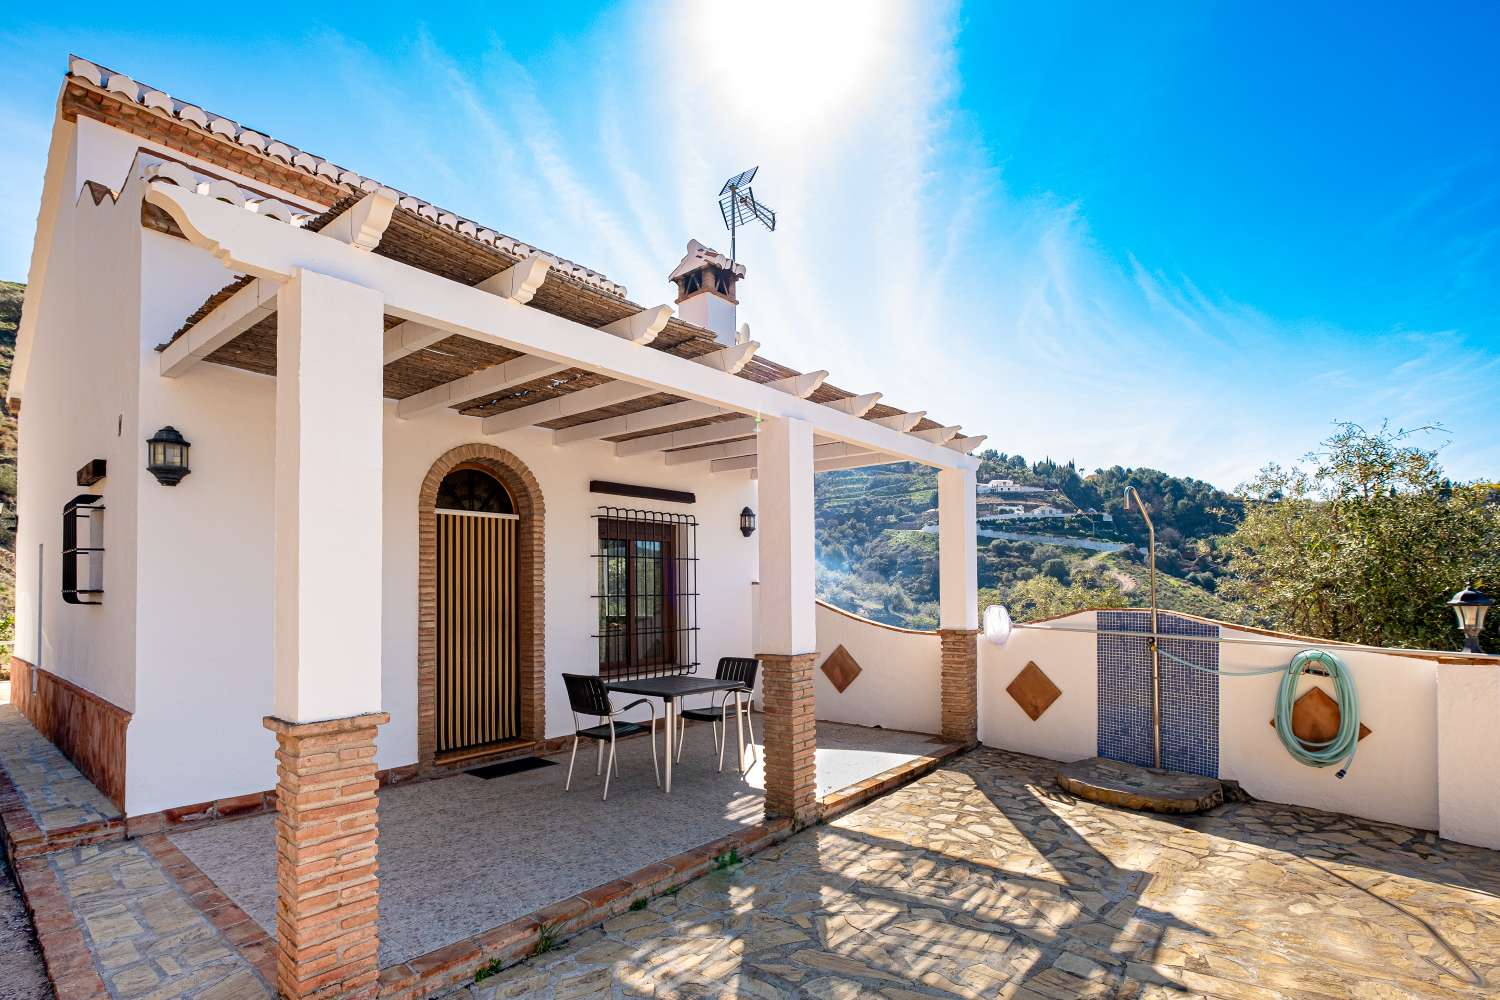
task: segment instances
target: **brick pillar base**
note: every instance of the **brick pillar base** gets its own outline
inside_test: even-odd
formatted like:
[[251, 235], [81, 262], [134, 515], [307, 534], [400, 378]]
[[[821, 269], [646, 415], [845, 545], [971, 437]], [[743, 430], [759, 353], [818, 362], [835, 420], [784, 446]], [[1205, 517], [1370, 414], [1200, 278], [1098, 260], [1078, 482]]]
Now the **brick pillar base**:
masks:
[[300, 725], [267, 716], [264, 723], [278, 738], [277, 833], [277, 991], [286, 1000], [375, 997], [378, 990], [378, 932], [376, 730], [390, 718], [386, 713], [371, 714]]
[[977, 630], [963, 629], [940, 629], [941, 653], [941, 715], [942, 735], [945, 740], [966, 746], [977, 743]]
[[799, 826], [816, 821], [818, 814], [816, 771], [816, 728], [813, 671], [817, 653], [794, 655], [758, 654], [763, 670], [763, 722], [765, 786], [765, 810], [767, 817], [787, 817]]

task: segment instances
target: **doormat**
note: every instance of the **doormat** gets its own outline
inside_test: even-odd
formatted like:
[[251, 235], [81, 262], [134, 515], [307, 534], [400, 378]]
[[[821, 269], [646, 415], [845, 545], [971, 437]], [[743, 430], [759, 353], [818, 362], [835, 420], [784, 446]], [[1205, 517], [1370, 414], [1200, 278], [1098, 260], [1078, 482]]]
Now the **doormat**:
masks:
[[473, 769], [465, 773], [488, 780], [503, 776], [556, 765], [556, 761], [534, 756], [528, 756], [502, 762]]

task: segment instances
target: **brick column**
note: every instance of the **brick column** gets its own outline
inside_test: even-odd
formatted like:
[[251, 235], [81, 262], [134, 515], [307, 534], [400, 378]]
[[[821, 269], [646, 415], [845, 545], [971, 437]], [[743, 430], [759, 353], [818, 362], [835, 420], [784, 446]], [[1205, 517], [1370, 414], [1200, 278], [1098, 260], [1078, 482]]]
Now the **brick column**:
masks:
[[314, 998], [374, 998], [378, 991], [378, 907], [376, 731], [390, 716], [379, 712], [332, 720], [298, 724], [271, 717], [263, 720], [278, 738], [277, 833], [277, 991], [286, 1000]]
[[783, 655], [761, 653], [758, 657], [762, 665], [763, 730], [765, 773], [765, 810], [767, 817], [788, 817], [798, 826], [814, 822], [818, 814], [816, 771], [816, 730], [813, 670], [817, 654]]
[[939, 629], [941, 645], [941, 713], [942, 735], [946, 740], [966, 746], [973, 745], [977, 740], [977, 629]]

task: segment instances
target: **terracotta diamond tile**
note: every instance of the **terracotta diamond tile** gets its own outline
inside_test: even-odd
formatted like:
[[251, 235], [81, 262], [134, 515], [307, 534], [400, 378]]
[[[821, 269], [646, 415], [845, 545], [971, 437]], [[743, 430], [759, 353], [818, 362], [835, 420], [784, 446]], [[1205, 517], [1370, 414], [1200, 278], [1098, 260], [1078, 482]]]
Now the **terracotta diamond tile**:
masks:
[[1062, 692], [1032, 660], [1021, 670], [1005, 689], [1032, 721], [1037, 720], [1060, 696]]
[[[1341, 715], [1337, 702], [1319, 687], [1312, 687], [1294, 702], [1292, 713], [1292, 730], [1297, 739], [1306, 744], [1330, 742], [1337, 734]], [[1359, 728], [1359, 741], [1373, 732], [1362, 721]], [[1274, 717], [1269, 723], [1274, 729], [1275, 723]]]
[[843, 645], [839, 645], [823, 662], [821, 669], [840, 694], [849, 686], [863, 670]]

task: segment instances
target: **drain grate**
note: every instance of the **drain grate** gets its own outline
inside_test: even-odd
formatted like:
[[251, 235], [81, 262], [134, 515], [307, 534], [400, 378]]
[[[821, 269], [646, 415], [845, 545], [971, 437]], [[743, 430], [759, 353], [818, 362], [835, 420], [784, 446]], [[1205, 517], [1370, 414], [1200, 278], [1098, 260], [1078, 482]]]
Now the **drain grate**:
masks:
[[556, 765], [556, 761], [534, 756], [528, 756], [485, 766], [466, 771], [466, 773], [486, 780], [504, 776]]

